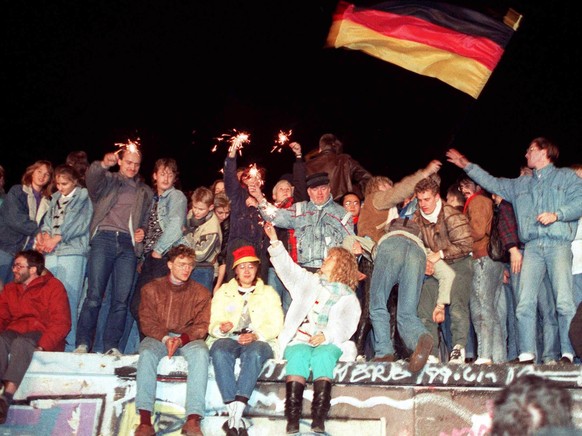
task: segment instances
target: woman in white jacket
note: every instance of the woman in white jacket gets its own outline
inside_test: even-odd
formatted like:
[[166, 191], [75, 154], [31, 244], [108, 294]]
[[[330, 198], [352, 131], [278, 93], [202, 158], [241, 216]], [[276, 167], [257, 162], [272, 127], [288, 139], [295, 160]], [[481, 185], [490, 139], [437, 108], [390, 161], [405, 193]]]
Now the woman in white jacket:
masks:
[[287, 435], [299, 432], [299, 420], [301, 416], [303, 393], [306, 381], [312, 372], [314, 394], [311, 411], [312, 422], [311, 429], [317, 433], [325, 433], [324, 423], [330, 408], [333, 372], [338, 360], [354, 360], [356, 355], [356, 346], [350, 339], [355, 332], [361, 315], [361, 307], [354, 291], [358, 282], [358, 266], [355, 256], [342, 247], [332, 247], [317, 274], [310, 272], [295, 263], [281, 242], [277, 240], [277, 235], [271, 223], [265, 223], [265, 231], [271, 242], [269, 249], [272, 264], [277, 274], [291, 295], [292, 301], [285, 318], [284, 328], [279, 337], [280, 352], [286, 361], [286, 391], [285, 414], [287, 418]]

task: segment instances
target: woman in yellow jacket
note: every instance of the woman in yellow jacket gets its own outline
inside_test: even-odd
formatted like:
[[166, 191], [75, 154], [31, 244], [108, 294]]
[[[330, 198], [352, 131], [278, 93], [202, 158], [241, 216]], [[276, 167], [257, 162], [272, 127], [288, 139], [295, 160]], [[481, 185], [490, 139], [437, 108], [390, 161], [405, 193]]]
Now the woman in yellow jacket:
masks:
[[[243, 246], [233, 252], [234, 261], [233, 266], [235, 277], [221, 286], [215, 294], [212, 300], [208, 342], [217, 384], [229, 414], [229, 418], [222, 427], [227, 436], [244, 436], [248, 434], [242, 416], [265, 362], [269, 359], [277, 357], [277, 337], [283, 328], [284, 316], [279, 295], [272, 287], [265, 284], [258, 276], [259, 260], [252, 246]], [[238, 380], [235, 375], [235, 361], [240, 358], [240, 370]]]

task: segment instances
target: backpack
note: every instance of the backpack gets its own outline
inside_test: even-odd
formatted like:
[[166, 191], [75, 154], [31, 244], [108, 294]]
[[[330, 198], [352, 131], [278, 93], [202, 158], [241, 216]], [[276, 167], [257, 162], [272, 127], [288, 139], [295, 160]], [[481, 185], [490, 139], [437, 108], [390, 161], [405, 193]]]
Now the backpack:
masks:
[[499, 209], [495, 207], [492, 221], [489, 242], [487, 246], [487, 251], [489, 256], [492, 260], [505, 263], [509, 262], [509, 256], [508, 252], [504, 248], [503, 244], [499, 236], [498, 221], [499, 223]]

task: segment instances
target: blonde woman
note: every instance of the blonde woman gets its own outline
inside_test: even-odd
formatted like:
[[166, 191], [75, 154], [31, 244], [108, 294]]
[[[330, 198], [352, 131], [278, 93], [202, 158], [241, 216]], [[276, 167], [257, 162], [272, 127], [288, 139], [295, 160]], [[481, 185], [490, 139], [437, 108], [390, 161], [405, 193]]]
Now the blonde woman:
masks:
[[280, 241], [271, 223], [265, 223], [265, 231], [271, 242], [269, 249], [271, 262], [280, 279], [290, 292], [292, 301], [286, 316], [284, 329], [279, 336], [279, 349], [287, 363], [285, 415], [287, 419], [287, 435], [299, 432], [299, 420], [301, 416], [303, 393], [306, 381], [312, 373], [314, 391], [311, 412], [312, 421], [311, 430], [317, 433], [325, 433], [325, 420], [330, 408], [333, 373], [336, 363], [340, 360], [354, 360], [356, 356], [356, 346], [350, 339], [356, 330], [361, 314], [361, 308], [355, 292], [358, 281], [359, 272], [355, 256], [343, 247], [331, 247], [319, 270], [313, 273], [296, 264]]

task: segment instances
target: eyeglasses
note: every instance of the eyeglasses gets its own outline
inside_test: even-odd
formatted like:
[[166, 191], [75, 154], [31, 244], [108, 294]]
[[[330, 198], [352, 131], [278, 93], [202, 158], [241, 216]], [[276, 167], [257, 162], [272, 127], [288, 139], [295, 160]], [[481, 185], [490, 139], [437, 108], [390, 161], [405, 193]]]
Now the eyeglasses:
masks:
[[184, 270], [190, 270], [194, 268], [194, 264], [188, 263], [173, 263], [174, 266], [179, 269]]
[[236, 266], [238, 267], [236, 268], [244, 270], [245, 269], [252, 270], [256, 269], [256, 265], [255, 265], [251, 263], [243, 263]]
[[13, 264], [12, 267], [13, 270], [17, 270], [28, 269], [31, 267], [27, 265]]
[[360, 203], [359, 201], [347, 201], [343, 203], [344, 207], [348, 207], [352, 205], [356, 206], [361, 204]]

